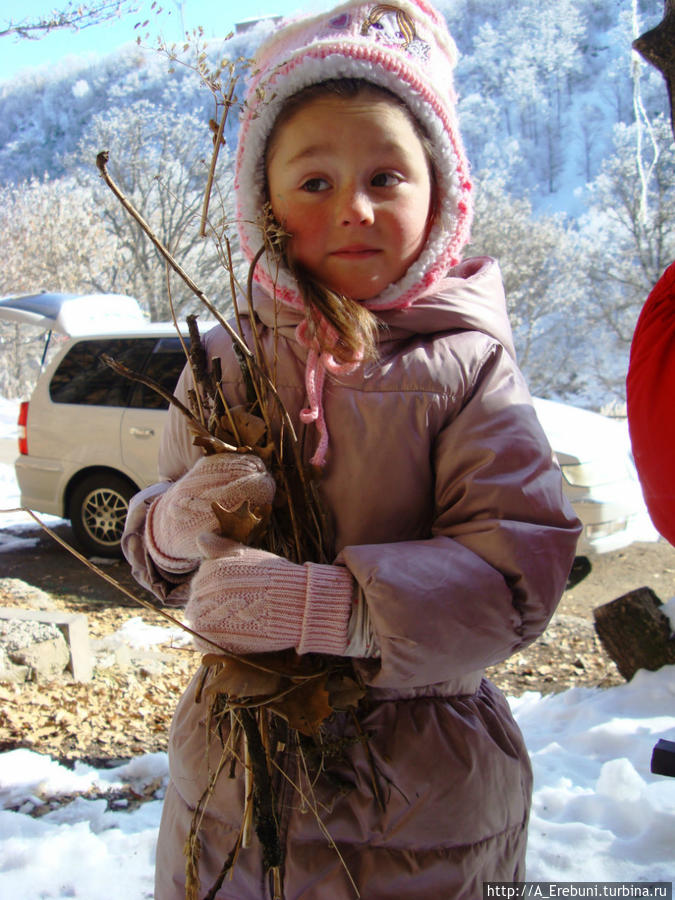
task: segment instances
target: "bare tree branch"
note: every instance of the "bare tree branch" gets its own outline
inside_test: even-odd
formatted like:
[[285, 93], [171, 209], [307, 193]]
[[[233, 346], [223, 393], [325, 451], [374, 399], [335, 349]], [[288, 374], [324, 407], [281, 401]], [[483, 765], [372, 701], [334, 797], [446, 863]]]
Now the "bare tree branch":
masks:
[[106, 22], [138, 10], [138, 4], [132, 0], [94, 0], [94, 2], [77, 6], [70, 2], [64, 10], [53, 10], [48, 15], [25, 19], [19, 22], [9, 20], [0, 27], [0, 37], [13, 36], [18, 39], [38, 40], [53, 31], [64, 29], [79, 30]]

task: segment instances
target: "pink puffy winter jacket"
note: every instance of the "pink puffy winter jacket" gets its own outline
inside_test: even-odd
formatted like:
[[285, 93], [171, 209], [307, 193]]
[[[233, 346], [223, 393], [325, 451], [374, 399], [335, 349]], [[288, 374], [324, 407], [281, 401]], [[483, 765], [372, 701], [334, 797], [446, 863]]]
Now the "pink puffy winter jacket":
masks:
[[[472, 259], [455, 268], [434, 295], [420, 298], [408, 310], [383, 312], [379, 359], [348, 375], [327, 378], [323, 399], [330, 441], [321, 493], [335, 524], [337, 553], [361, 587], [382, 656], [358, 663], [369, 688], [358, 713], [387, 799], [384, 814], [374, 800], [369, 763], [350, 716], [334, 715], [329, 728], [345, 742], [347, 760], [328, 760], [315, 789], [325, 826], [365, 900], [475, 900], [482, 897], [482, 881], [522, 879], [532, 776], [522, 738], [501, 693], [483, 677], [483, 668], [500, 662], [541, 635], [559, 600], [573, 559], [580, 526], [562, 493], [561, 478], [515, 362], [498, 265], [490, 259]], [[183, 843], [207, 776], [203, 704], [195, 704], [192, 684], [181, 699], [169, 737], [171, 782], [166, 797], [157, 858], [157, 900], [183, 900]], [[277, 778], [282, 810], [280, 825], [285, 848], [284, 891], [285, 900], [351, 900], [355, 895], [342, 864], [311, 813], [303, 811], [296, 795]], [[205, 888], [213, 882], [235, 839], [241, 820], [244, 787], [239, 766], [234, 779], [221, 779], [204, 818], [200, 875]], [[180, 602], [186, 586], [169, 582], [152, 566], [143, 543], [143, 517], [148, 498], [166, 487], [164, 483], [136, 497], [123, 544], [137, 578], [168, 602]], [[294, 340], [295, 312], [282, 311], [277, 384], [295, 421], [304, 403], [305, 349]], [[226, 879], [216, 897], [237, 900], [270, 898], [256, 841], [239, 855], [232, 880]], [[171, 414], [163, 439], [159, 470], [166, 483], [180, 477], [199, 457], [179, 415]], [[207, 356], [222, 358], [224, 392], [232, 402], [243, 402], [243, 386], [228, 336], [220, 327], [206, 335]], [[262, 293], [256, 299], [261, 341], [271, 351], [271, 303]], [[211, 767], [218, 759], [217, 741], [211, 741]]]

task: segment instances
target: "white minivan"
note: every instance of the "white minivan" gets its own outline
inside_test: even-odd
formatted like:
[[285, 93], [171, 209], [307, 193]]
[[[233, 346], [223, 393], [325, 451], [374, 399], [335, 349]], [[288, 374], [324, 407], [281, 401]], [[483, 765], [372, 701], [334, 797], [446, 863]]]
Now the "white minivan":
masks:
[[[100, 359], [105, 353], [154, 379], [171, 391], [184, 364], [184, 353], [173, 323], [148, 323], [135, 299], [118, 295], [78, 296], [46, 293], [0, 299], [0, 319], [30, 323], [47, 331], [63, 334], [61, 346], [40, 376], [30, 399], [20, 405], [19, 456], [15, 464], [22, 506], [70, 519], [78, 543], [90, 555], [117, 557], [130, 496], [156, 480], [159, 441], [166, 416], [167, 403], [151, 389], [113, 373]], [[585, 527], [578, 546], [577, 579], [590, 569], [584, 561], [586, 554], [608, 552], [640, 540], [654, 540], [659, 538], [648, 517], [633, 462], [626, 427], [609, 418], [565, 404], [535, 398], [536, 411], [561, 466], [566, 493]]]
[[30, 399], [19, 404], [19, 456], [14, 464], [23, 507], [70, 519], [77, 542], [87, 554], [112, 558], [120, 555], [120, 540], [131, 495], [156, 480], [159, 442], [166, 417], [167, 404], [156, 392], [113, 372], [101, 359], [105, 354], [150, 377], [172, 392], [186, 358], [173, 323], [149, 324], [135, 299], [120, 295], [82, 295], [44, 294], [5, 298], [0, 301], [0, 319], [31, 324], [44, 330], [57, 348], [52, 347], [52, 358], [39, 377]]

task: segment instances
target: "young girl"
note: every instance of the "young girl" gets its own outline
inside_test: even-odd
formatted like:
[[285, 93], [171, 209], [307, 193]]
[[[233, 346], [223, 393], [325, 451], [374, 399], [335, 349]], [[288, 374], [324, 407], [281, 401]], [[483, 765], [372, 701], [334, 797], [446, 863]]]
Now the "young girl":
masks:
[[[319, 492], [334, 529], [335, 562], [298, 564], [218, 537], [212, 500], [232, 510], [247, 498], [253, 506], [271, 502], [275, 485], [256, 456], [200, 456], [180, 415], [171, 411], [159, 458], [163, 482], [134, 499], [123, 544], [137, 578], [170, 604], [189, 599], [186, 616], [196, 630], [235, 653], [283, 650], [350, 656], [368, 689], [356, 716], [334, 713], [328, 727], [341, 741], [343, 756], [327, 760], [314, 788], [325, 832], [282, 779], [277, 778], [284, 899], [349, 900], [357, 896], [346, 871], [366, 900], [477, 900], [484, 882], [523, 879], [531, 778], [526, 749], [502, 695], [482, 672], [521, 649], [543, 632], [565, 586], [579, 530], [515, 359], [498, 267], [489, 257], [459, 262], [470, 224], [471, 188], [455, 117], [452, 75], [455, 51], [442, 19], [424, 0], [379, 6], [357, 1], [284, 27], [259, 51], [243, 115], [237, 161], [238, 220], [242, 247], [250, 260], [262, 244], [260, 222], [266, 209], [288, 236], [281, 256], [270, 249], [256, 266], [254, 328], [268, 359], [276, 359], [276, 384], [297, 428], [305, 427], [311, 462], [322, 469]], [[179, 703], [170, 736], [170, 778], [159, 837], [156, 874], [157, 900], [185, 897], [183, 842], [222, 745], [212, 736], [207, 760], [206, 703], [195, 703], [196, 681]], [[238, 764], [232, 778], [220, 777], [202, 820], [199, 872], [203, 887], [212, 885], [239, 832], [244, 801], [243, 774]], [[275, 896], [256, 840], [239, 854], [232, 875], [214, 895], [221, 900], [258, 900]], [[217, 328], [205, 337], [206, 355], [222, 359], [222, 389], [231, 405], [246, 401], [240, 368], [224, 329]], [[374, 795], [372, 771], [378, 772], [384, 804]], [[177, 394], [185, 398], [191, 376], [184, 372]]]

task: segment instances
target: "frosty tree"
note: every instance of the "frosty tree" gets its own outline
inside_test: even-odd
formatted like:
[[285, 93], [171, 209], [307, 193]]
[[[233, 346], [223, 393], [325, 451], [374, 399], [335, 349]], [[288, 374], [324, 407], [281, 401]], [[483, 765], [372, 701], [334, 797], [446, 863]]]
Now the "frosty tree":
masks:
[[[515, 6], [493, 6], [483, 12], [485, 19], [472, 36], [472, 53], [460, 65], [457, 82], [464, 85], [464, 93], [471, 95], [474, 89], [479, 99], [479, 106], [487, 107], [490, 119], [495, 99], [499, 109], [498, 127], [501, 141], [517, 137], [524, 157], [522, 169], [543, 182], [549, 192], [556, 189], [562, 164], [570, 92], [583, 67], [581, 45], [587, 26], [583, 12], [573, 0], [562, 0], [547, 7], [545, 15], [538, 0], [523, 0]], [[486, 164], [480, 150], [475, 161], [482, 167]]]
[[[168, 109], [158, 109], [147, 101], [142, 100], [107, 114], [96, 115], [73, 160], [81, 166], [79, 177], [92, 189], [99, 205], [99, 212], [115, 252], [109, 263], [101, 267], [95, 282], [98, 290], [112, 290], [136, 296], [153, 320], [167, 320], [171, 315], [165, 267], [152, 246], [101, 182], [93, 167], [98, 151], [109, 151], [109, 169], [112, 176], [170, 251], [215, 298], [223, 293], [221, 260], [214, 244], [199, 236], [199, 219], [206, 175], [205, 158], [211, 156], [210, 136], [206, 124], [195, 116]], [[224, 220], [232, 221], [231, 201], [226, 190], [214, 209], [216, 231], [221, 229]], [[182, 312], [188, 311], [193, 296], [182, 284], [176, 283], [171, 294], [176, 308]], [[228, 184], [227, 168], [221, 183]]]
[[589, 319], [599, 329], [597, 346], [603, 345], [601, 364], [605, 384], [623, 397], [627, 356], [636, 320], [645, 299], [675, 255], [675, 235], [672, 224], [675, 220], [675, 153], [670, 125], [661, 115], [652, 124], [654, 140], [649, 167], [650, 175], [644, 189], [639, 169], [641, 162], [637, 152], [637, 126], [620, 124], [615, 127], [615, 154], [605, 161], [600, 174], [590, 186], [590, 208], [583, 224], [583, 231], [588, 243], [584, 266], [589, 287]]
[[[97, 273], [115, 251], [110, 245], [90, 192], [78, 186], [73, 179], [35, 179], [0, 188], [0, 231], [3, 236], [3, 264], [0, 270], [0, 296], [44, 290], [83, 293], [92, 289]], [[0, 345], [2, 364], [0, 368], [0, 395], [5, 396], [19, 396], [28, 384], [32, 382], [38, 370], [44, 339], [32, 329], [5, 323], [0, 323]]]
[[529, 199], [515, 197], [506, 190], [503, 179], [484, 172], [477, 180], [474, 222], [469, 254], [486, 254], [497, 258], [501, 267], [519, 363], [534, 393], [545, 396], [565, 396], [581, 390], [583, 386], [574, 358], [579, 346], [581, 296], [575, 274], [577, 263], [576, 236], [561, 215], [534, 216]]
[[69, 292], [87, 291], [93, 288], [97, 272], [104, 262], [111, 249], [91, 193], [78, 185], [72, 178], [52, 180], [47, 177], [43, 181], [35, 179], [0, 188], [0, 230], [3, 236], [3, 264], [0, 270], [0, 295], [13, 293], [32, 292], [44, 289]]

